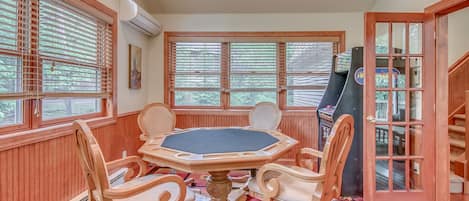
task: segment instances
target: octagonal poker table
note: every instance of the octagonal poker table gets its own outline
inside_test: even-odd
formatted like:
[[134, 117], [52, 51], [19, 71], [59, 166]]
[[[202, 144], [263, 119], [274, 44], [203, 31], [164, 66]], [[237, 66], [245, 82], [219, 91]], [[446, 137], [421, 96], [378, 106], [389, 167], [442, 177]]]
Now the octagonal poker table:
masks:
[[143, 160], [162, 166], [166, 166], [179, 170], [189, 172], [208, 172], [210, 175], [207, 186], [207, 190], [214, 200], [226, 200], [231, 190], [232, 183], [227, 176], [230, 170], [245, 169], [254, 169], [279, 158], [287, 152], [299, 142], [276, 130], [263, 130], [248, 128], [230, 128], [194, 128], [166, 134], [147, 140], [145, 144], [138, 150], [143, 156]]

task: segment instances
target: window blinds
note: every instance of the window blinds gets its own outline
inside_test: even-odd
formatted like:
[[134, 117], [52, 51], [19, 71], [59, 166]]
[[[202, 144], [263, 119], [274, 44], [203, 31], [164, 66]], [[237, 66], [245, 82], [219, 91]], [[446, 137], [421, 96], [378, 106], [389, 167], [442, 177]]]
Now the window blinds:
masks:
[[39, 7], [39, 43], [38, 48], [42, 66], [42, 91], [46, 97], [100, 97], [105, 98], [110, 96], [112, 91], [112, 33], [110, 25], [91, 16], [61, 1], [53, 0], [41, 0]]
[[17, 51], [18, 33], [18, 2], [13, 0], [0, 0], [0, 35], [3, 37], [0, 37], [0, 48], [8, 50]]
[[208, 108], [239, 109], [249, 107], [264, 101], [278, 103], [281, 109], [293, 109], [314, 108], [321, 99], [327, 85], [332, 66], [333, 55], [337, 53], [344, 33], [327, 33], [331, 36], [315, 33], [294, 32], [264, 33], [238, 33], [224, 32], [204, 33], [168, 32], [165, 51], [167, 64], [166, 78], [168, 82], [168, 86], [165, 97], [172, 106], [178, 108]]
[[4, 100], [7, 99], [15, 99], [22, 96], [23, 86], [22, 80], [23, 70], [23, 59], [22, 55], [23, 53], [19, 46], [19, 44], [23, 35], [19, 32], [19, 28], [18, 26], [20, 17], [19, 14], [21, 3], [13, 0], [0, 0], [0, 53], [0, 64], [0, 98]]
[[171, 90], [174, 94], [174, 104], [182, 106], [186, 105], [209, 106], [220, 106], [221, 76], [221, 43], [192, 43], [178, 42], [173, 44], [171, 55], [171, 64], [174, 81], [171, 82]]
[[332, 42], [295, 42], [293, 43], [286, 43], [286, 66], [287, 80], [286, 84], [287, 92], [287, 106], [317, 106], [319, 103], [325, 90], [329, 80], [329, 75], [331, 71], [333, 54], [337, 52], [337, 45]]
[[277, 43], [231, 43], [230, 54], [230, 104], [233, 106], [250, 106], [254, 105], [258, 102], [267, 101], [276, 103], [277, 99]]
[[60, 0], [23, 0], [19, 1], [9, 0], [0, 0], [0, 77], [7, 81], [0, 82], [0, 86], [9, 86], [4, 89], [0, 88], [0, 99], [35, 99], [47, 97], [98, 97], [102, 98], [109, 97], [112, 92], [112, 31], [110, 25], [75, 8]]

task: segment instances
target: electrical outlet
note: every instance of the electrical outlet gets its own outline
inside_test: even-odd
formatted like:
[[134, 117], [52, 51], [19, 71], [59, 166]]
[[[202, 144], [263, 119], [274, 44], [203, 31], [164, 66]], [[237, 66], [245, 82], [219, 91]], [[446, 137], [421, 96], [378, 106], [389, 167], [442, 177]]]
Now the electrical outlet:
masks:
[[122, 153], [122, 158], [126, 158], [127, 156], [127, 151], [125, 149]]
[[415, 160], [413, 163], [413, 172], [418, 175], [420, 174], [420, 163], [416, 162]]

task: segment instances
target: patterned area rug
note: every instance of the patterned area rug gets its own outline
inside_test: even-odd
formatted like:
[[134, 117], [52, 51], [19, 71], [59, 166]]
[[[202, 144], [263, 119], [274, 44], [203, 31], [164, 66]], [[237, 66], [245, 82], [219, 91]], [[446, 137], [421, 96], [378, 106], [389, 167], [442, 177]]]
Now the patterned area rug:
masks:
[[[206, 178], [209, 174], [189, 174], [182, 172], [177, 171], [175, 172], [168, 169], [160, 169], [155, 172], [161, 174], [175, 173], [185, 179], [189, 179], [190, 178], [194, 179], [194, 183], [192, 187], [193, 191], [198, 195], [197, 200], [198, 201], [208, 201], [208, 194], [206, 191]], [[334, 201], [363, 201], [363, 198], [359, 197], [344, 197], [344, 198], [333, 200]], [[231, 177], [236, 177], [244, 175], [248, 172], [246, 171], [232, 171], [230, 174]], [[262, 200], [252, 197], [248, 196], [246, 200], [247, 201], [260, 201]], [[233, 187], [236, 188], [236, 185]]]

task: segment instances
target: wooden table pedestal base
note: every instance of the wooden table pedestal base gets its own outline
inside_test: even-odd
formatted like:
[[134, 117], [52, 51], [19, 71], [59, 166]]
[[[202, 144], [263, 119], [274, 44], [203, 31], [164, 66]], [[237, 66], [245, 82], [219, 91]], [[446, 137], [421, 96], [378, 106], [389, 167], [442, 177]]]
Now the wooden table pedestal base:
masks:
[[219, 171], [215, 172], [209, 172], [210, 176], [208, 179], [207, 188], [207, 192], [210, 194], [212, 201], [226, 201], [228, 200], [228, 196], [232, 189], [232, 182], [229, 180], [228, 175], [229, 171]]

